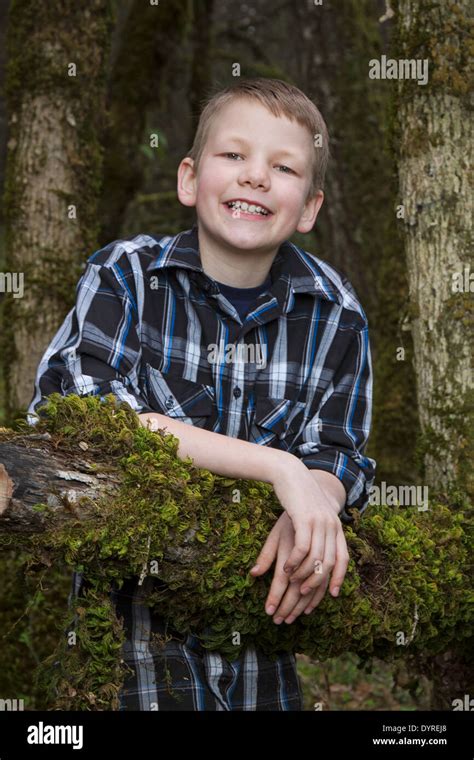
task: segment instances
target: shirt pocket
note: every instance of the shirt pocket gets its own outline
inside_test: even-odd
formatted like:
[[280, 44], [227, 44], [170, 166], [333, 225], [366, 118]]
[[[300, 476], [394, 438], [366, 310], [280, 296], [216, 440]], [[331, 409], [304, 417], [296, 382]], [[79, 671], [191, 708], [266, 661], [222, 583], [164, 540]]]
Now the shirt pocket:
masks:
[[215, 390], [212, 386], [191, 381], [173, 373], [164, 373], [147, 363], [145, 378], [147, 398], [150, 407], [155, 411], [191, 424], [203, 427], [207, 425], [213, 413], [214, 408]]
[[305, 412], [307, 408], [307, 404], [289, 399], [272, 397], [256, 396], [255, 401], [255, 411], [253, 427], [253, 439], [258, 443], [266, 445], [275, 442], [284, 442], [283, 449], [288, 450], [303, 427], [305, 422]]

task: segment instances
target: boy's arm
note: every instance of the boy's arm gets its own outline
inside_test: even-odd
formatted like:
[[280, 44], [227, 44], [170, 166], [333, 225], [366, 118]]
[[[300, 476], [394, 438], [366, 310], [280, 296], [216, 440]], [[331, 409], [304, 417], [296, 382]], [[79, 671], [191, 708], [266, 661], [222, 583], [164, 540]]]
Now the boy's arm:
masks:
[[[104, 396], [111, 393], [119, 400], [125, 401], [138, 413], [151, 410], [140, 395], [137, 374], [141, 358], [141, 347], [139, 337], [139, 322], [135, 294], [131, 289], [130, 283], [133, 279], [128, 272], [128, 291], [119, 281], [115, 271], [119, 264], [104, 266], [88, 261], [86, 268], [76, 287], [76, 304], [68, 314], [47, 348], [37, 368], [33, 397], [28, 408], [27, 421], [34, 426], [41, 408], [51, 393]], [[125, 267], [121, 262], [120, 272], [122, 281]]]
[[141, 424], [153, 430], [163, 429], [179, 438], [178, 454], [182, 460], [190, 456], [195, 466], [202, 469], [207, 469], [216, 474], [228, 477], [263, 481], [274, 485], [280, 476], [297, 477], [297, 474], [306, 469], [299, 459], [290, 453], [202, 429], [159, 413], [152, 412], [139, 414]]
[[[301, 461], [293, 455], [283, 451], [259, 445], [198, 428], [159, 413], [144, 413], [139, 415], [141, 424], [147, 427], [149, 423], [150, 430], [165, 429], [179, 439], [178, 453], [181, 458], [191, 457], [195, 466], [207, 469], [216, 474], [231, 477], [263, 481], [274, 484], [283, 472], [297, 476], [301, 469]], [[346, 491], [340, 480], [330, 473], [320, 470], [309, 470], [313, 480], [326, 494], [328, 503], [338, 514], [346, 502]]]
[[[336, 547], [337, 535], [342, 529], [338, 515], [341, 497], [338, 485], [331, 482], [327, 492], [302, 461], [288, 452], [244, 441], [202, 429], [154, 412], [139, 415], [141, 424], [153, 430], [163, 429], [179, 438], [178, 454], [183, 460], [190, 456], [196, 467], [204, 468], [223, 476], [266, 481], [273, 485], [276, 496], [292, 522], [294, 531], [294, 542], [286, 559], [285, 572], [298, 567], [301, 579], [308, 577], [308, 562], [311, 567], [310, 572], [314, 574], [314, 560], [324, 558], [326, 570], [333, 569], [337, 560], [336, 571], [341, 583], [345, 572], [343, 551], [336, 559]], [[267, 550], [271, 533], [260, 556], [270, 554]], [[274, 556], [274, 551], [267, 564], [270, 566]], [[328, 474], [327, 482], [334, 477]]]

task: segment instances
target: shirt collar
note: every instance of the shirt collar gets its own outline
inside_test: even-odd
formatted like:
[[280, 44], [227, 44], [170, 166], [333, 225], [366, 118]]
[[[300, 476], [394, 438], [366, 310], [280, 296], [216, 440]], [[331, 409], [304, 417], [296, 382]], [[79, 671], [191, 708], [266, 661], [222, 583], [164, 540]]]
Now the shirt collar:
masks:
[[[309, 293], [323, 298], [330, 301], [340, 303], [341, 297], [333, 283], [327, 277], [312, 256], [302, 249], [288, 241], [284, 241], [280, 246], [271, 267], [270, 273], [274, 282], [283, 276], [291, 279], [291, 287], [294, 293]], [[159, 252], [146, 269], [148, 273], [161, 269], [172, 267], [178, 267], [201, 273], [211, 284], [212, 280], [204, 273], [199, 252], [198, 228], [196, 223], [192, 228], [165, 240], [162, 244], [158, 243]]]

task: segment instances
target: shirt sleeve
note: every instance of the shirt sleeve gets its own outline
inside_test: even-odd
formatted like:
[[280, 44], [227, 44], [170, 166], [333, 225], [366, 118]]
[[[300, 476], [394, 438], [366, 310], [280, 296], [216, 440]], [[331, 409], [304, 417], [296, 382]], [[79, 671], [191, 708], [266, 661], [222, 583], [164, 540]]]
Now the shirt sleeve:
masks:
[[141, 395], [138, 383], [138, 370], [141, 360], [141, 348], [139, 334], [137, 304], [132, 292], [120, 283], [121, 272], [118, 264], [104, 266], [89, 262], [76, 287], [76, 304], [66, 317], [45, 352], [37, 368], [33, 398], [28, 408], [27, 421], [33, 425], [38, 421], [39, 410], [46, 404], [48, 396], [53, 393], [85, 395], [98, 395], [102, 398], [111, 392], [118, 400], [127, 402], [137, 413], [153, 411]]
[[370, 430], [372, 407], [372, 365], [367, 322], [364, 327], [354, 330], [345, 353], [322, 400], [317, 414], [309, 420], [301, 434], [303, 442], [292, 451], [311, 469], [321, 469], [331, 473], [340, 479], [346, 490], [347, 499], [340, 516], [345, 523], [353, 521], [349, 509], [357, 509], [362, 513], [367, 506], [375, 473], [376, 461], [363, 455]]

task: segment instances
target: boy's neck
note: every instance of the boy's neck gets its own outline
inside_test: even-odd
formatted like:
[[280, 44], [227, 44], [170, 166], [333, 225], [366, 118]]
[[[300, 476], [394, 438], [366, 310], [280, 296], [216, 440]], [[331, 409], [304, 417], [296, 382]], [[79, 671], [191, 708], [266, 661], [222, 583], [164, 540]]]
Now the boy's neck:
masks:
[[271, 266], [279, 249], [271, 251], [261, 251], [233, 250], [218, 244], [198, 226], [199, 251], [202, 267], [205, 274], [220, 283], [240, 288], [251, 288], [256, 287], [264, 283], [270, 271]]

